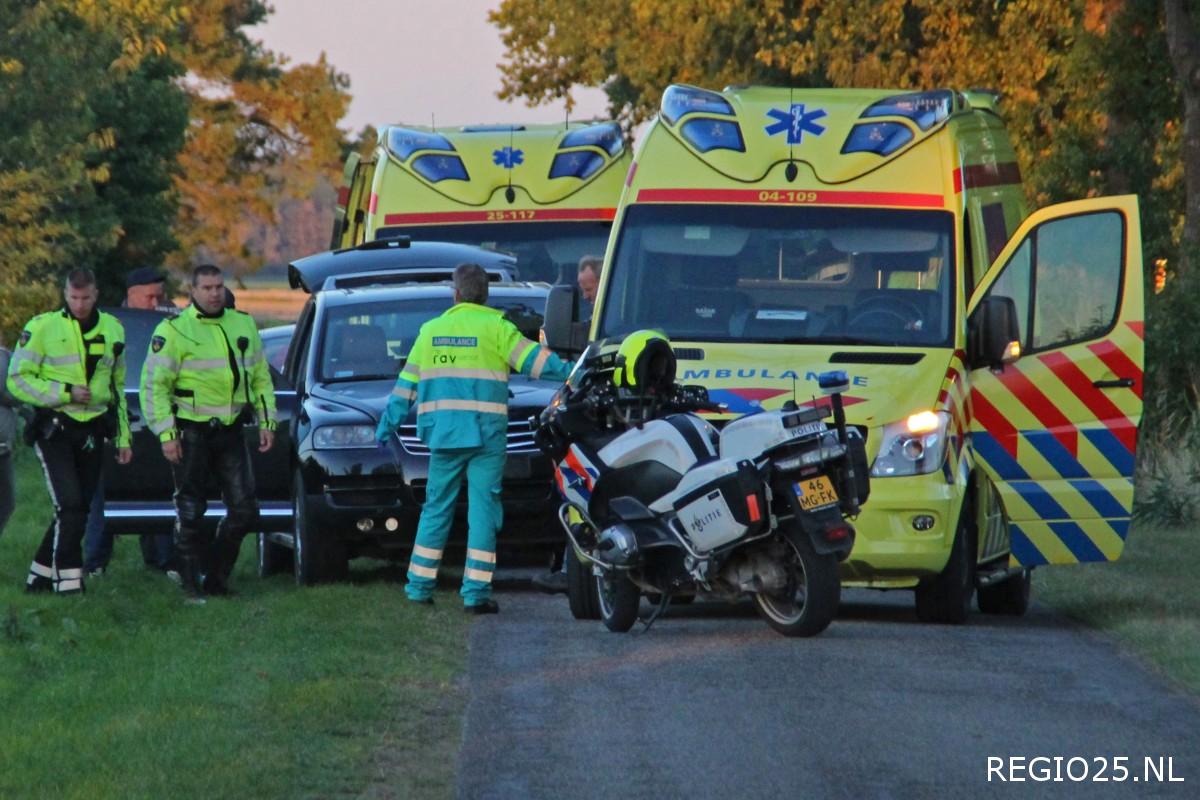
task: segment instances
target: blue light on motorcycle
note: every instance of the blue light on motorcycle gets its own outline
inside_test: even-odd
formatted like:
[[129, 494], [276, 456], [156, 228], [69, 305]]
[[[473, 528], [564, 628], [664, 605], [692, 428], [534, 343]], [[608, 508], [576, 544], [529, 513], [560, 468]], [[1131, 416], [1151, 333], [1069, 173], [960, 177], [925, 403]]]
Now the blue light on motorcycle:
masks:
[[842, 393], [849, 389], [849, 379], [847, 373], [841, 370], [837, 370], [821, 373], [818, 377], [818, 385], [820, 389], [824, 394]]

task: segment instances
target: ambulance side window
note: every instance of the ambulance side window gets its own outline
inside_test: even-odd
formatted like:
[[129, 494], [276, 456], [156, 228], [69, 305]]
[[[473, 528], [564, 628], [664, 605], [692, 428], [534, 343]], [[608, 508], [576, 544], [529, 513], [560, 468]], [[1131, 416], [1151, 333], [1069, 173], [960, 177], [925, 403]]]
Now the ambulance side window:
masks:
[[1032, 343], [1034, 349], [1040, 350], [1099, 337], [1112, 327], [1118, 312], [1121, 291], [1124, 229], [1122, 217], [1118, 213], [1106, 212], [1058, 219], [1040, 226], [1035, 233], [1036, 259], [1035, 317]]
[[1120, 215], [1111, 211], [1056, 219], [1039, 226], [1020, 244], [989, 291], [989, 295], [1012, 298], [1016, 306], [1023, 352], [1042, 351], [1100, 337], [1112, 328], [1119, 311], [1123, 270], [1124, 224]]
[[1001, 202], [995, 202], [982, 206], [981, 214], [988, 256], [988, 263], [993, 263], [1008, 242], [1009, 233], [1006, 227], [1004, 209]]
[[1031, 290], [1031, 243], [1028, 238], [1012, 256], [998, 279], [994, 282], [988, 291], [988, 295], [1012, 298], [1017, 310], [1017, 317], [1021, 334], [1020, 339], [1023, 351], [1029, 348], [1029, 325], [1032, 295]]

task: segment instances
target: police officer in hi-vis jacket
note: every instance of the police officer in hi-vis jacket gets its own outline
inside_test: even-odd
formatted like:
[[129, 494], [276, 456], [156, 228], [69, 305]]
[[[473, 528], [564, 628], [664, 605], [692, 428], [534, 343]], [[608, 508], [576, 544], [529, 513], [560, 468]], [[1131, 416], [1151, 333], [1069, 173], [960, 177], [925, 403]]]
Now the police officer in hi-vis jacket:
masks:
[[125, 465], [132, 459], [131, 440], [124, 394], [125, 369], [123, 325], [113, 316], [96, 309], [98, 291], [94, 274], [89, 269], [76, 269], [67, 276], [64, 308], [36, 316], [24, 328], [10, 362], [7, 383], [11, 395], [37, 409], [30, 427], [33, 445], [44, 470], [55, 515], [32, 562], [26, 584], [27, 592], [52, 591], [63, 595], [83, 592], [82, 541], [89, 507], [101, 473], [105, 440], [114, 439], [118, 463]]
[[468, 547], [461, 592], [467, 612], [479, 614], [496, 613], [499, 605], [491, 598], [491, 585], [496, 562], [495, 541], [502, 522], [501, 488], [508, 429], [508, 379], [510, 367], [534, 378], [565, 380], [571, 367], [546, 348], [526, 339], [497, 309], [487, 307], [488, 276], [478, 264], [462, 264], [454, 270], [454, 307], [423, 325], [412, 346], [377, 429], [376, 440], [385, 443], [404, 420], [415, 402], [418, 434], [431, 451], [427, 490], [408, 572], [406, 592], [410, 601], [429, 604], [462, 480], [466, 476], [468, 491]]
[[[184, 592], [189, 603], [202, 603], [205, 595], [224, 595], [243, 537], [259, 518], [250, 458], [242, 433], [243, 423], [257, 417], [260, 453], [273, 446], [276, 417], [273, 388], [259, 333], [251, 316], [225, 307], [226, 292], [220, 268], [205, 264], [192, 271], [192, 304], [176, 317], [163, 320], [155, 329], [141, 377], [140, 400], [148, 426], [160, 439], [164, 457], [171, 463], [175, 482], [176, 546]], [[211, 544], [202, 540], [202, 526], [207, 504], [205, 490], [211, 475], [216, 478], [227, 511]]]

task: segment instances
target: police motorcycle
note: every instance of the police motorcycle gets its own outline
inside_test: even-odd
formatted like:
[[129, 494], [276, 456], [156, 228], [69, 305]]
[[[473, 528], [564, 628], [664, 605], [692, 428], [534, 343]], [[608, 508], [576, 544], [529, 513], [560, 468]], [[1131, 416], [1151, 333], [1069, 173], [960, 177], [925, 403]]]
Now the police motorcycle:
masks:
[[696, 412], [722, 410], [710, 402], [705, 387], [675, 384], [675, 356], [667, 339], [655, 331], [642, 331], [627, 336], [618, 351], [604, 353], [594, 344], [581, 356], [571, 376], [535, 422], [535, 442], [556, 462], [556, 483], [564, 501], [558, 515], [577, 557], [567, 559], [569, 598], [575, 618], [600, 618], [611, 632], [626, 632], [636, 623], [642, 593], [659, 601], [645, 623], [648, 627], [670, 604], [702, 593], [731, 601], [750, 594], [767, 625], [786, 636], [812, 636], [824, 630], [835, 616], [840, 596], [839, 562], [849, 555], [856, 535], [851, 522], [869, 493], [865, 445], [857, 430], [846, 426], [841, 395], [848, 387], [845, 372], [825, 373], [819, 379], [827, 400], [802, 408], [793, 399], [782, 410], [754, 412], [729, 422], [719, 431]]

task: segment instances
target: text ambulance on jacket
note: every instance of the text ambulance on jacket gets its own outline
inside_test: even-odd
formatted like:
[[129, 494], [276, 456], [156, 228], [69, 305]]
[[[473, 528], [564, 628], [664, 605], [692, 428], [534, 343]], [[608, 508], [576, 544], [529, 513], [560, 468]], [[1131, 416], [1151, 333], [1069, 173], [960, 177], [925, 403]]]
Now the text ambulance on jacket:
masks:
[[155, 330], [140, 381], [140, 395], [148, 426], [163, 442], [178, 437], [177, 418], [197, 422], [206, 422], [215, 419], [224, 425], [232, 425], [246, 408], [252, 408], [262, 429], [275, 430], [276, 416], [272, 381], [253, 319], [243, 312], [226, 308], [220, 315], [208, 316], [193, 304], [176, 318], [163, 320]]
[[376, 432], [377, 439], [383, 441], [401, 425], [415, 400], [419, 438], [431, 449], [468, 448], [480, 447], [495, 436], [506, 436], [509, 367], [535, 379], [566, 380], [571, 366], [549, 350], [525, 338], [500, 310], [463, 301], [423, 326], [400, 373]]
[[[42, 313], [30, 320], [22, 333], [10, 364], [8, 386], [10, 392], [21, 401], [62, 413], [79, 422], [89, 422], [103, 415], [114, 402], [117, 407], [118, 430], [114, 445], [120, 449], [132, 446], [124, 393], [125, 361], [123, 353], [125, 338], [124, 328], [113, 315], [96, 311], [97, 322], [85, 333], [67, 310]], [[91, 401], [86, 404], [71, 402], [71, 386], [84, 386], [91, 392]]]

